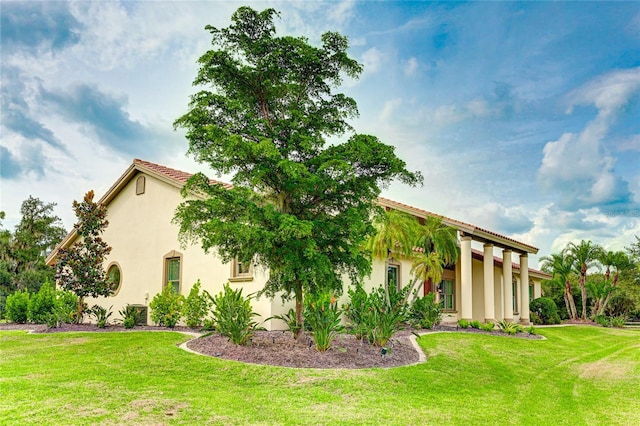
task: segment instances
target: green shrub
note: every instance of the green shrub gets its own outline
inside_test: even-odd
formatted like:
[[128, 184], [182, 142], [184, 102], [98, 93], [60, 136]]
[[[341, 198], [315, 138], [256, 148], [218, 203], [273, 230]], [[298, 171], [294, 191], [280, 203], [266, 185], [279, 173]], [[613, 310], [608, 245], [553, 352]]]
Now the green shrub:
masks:
[[473, 320], [469, 322], [470, 327], [476, 329], [480, 329], [481, 323], [477, 320]]
[[270, 317], [265, 320], [266, 321], [273, 319], [277, 319], [282, 321], [287, 325], [287, 330], [291, 332], [294, 337], [300, 328], [297, 323], [295, 310], [291, 307], [288, 312], [280, 315], [275, 315]]
[[603, 314], [599, 314], [594, 317], [594, 322], [595, 322], [603, 327], [611, 327], [611, 323], [610, 318]]
[[612, 327], [621, 328], [623, 328], [627, 320], [628, 319], [624, 316], [618, 316], [614, 317], [610, 317], [610, 323]]
[[458, 320], [458, 326], [463, 329], [465, 329], [469, 328], [470, 324], [471, 323], [467, 320], [465, 319], [462, 319]]
[[183, 296], [176, 293], [172, 285], [166, 285], [162, 292], [155, 295], [149, 306], [151, 310], [151, 318], [157, 325], [173, 328], [179, 321], [181, 317], [182, 306], [184, 298]]
[[559, 317], [557, 306], [553, 299], [546, 297], [541, 297], [534, 300], [530, 302], [530, 312], [536, 314], [541, 324], [560, 324], [560, 315]]
[[435, 303], [435, 293], [429, 293], [421, 298], [417, 298], [411, 307], [409, 316], [412, 325], [416, 327], [427, 329], [431, 329], [436, 325], [440, 324], [442, 315], [442, 303]]
[[494, 330], [495, 326], [495, 324], [491, 322], [487, 322], [480, 325], [480, 329], [486, 331], [490, 331]]
[[354, 290], [349, 290], [351, 301], [345, 308], [345, 314], [352, 324], [354, 334], [359, 338], [366, 339], [369, 343], [379, 346], [384, 346], [388, 341], [408, 318], [408, 309], [405, 301], [409, 286], [398, 292], [394, 287], [389, 288], [389, 304], [387, 304], [384, 290], [382, 286], [372, 290], [368, 295], [359, 283]]
[[45, 281], [40, 288], [38, 292], [32, 295], [29, 301], [28, 312], [29, 321], [34, 323], [41, 324], [47, 323], [52, 315], [54, 315], [54, 311], [56, 307], [56, 293], [53, 285], [46, 281]]
[[521, 329], [521, 328], [518, 324], [504, 320], [502, 320], [497, 323], [497, 327], [506, 334], [513, 335], [517, 334]]
[[111, 308], [107, 309], [99, 305], [95, 305], [87, 312], [96, 319], [96, 324], [98, 328], [105, 328], [108, 324], [108, 318], [112, 315]]
[[7, 297], [5, 308], [6, 309], [5, 316], [8, 321], [18, 323], [26, 323], [28, 319], [29, 305], [29, 293], [26, 291], [17, 291]]
[[120, 322], [122, 323], [123, 327], [127, 329], [131, 329], [135, 327], [139, 323], [140, 319], [140, 314], [137, 308], [134, 306], [129, 305], [118, 312], [121, 317]]
[[211, 306], [211, 303], [208, 297], [204, 294], [200, 292], [201, 284], [199, 279], [193, 286], [189, 294], [182, 305], [182, 315], [187, 326], [191, 328], [197, 328], [201, 326], [206, 317]]
[[236, 344], [243, 345], [247, 343], [253, 335], [258, 326], [258, 324], [252, 320], [257, 314], [252, 310], [251, 301], [253, 294], [246, 297], [242, 296], [242, 289], [231, 289], [229, 283], [224, 284], [224, 290], [214, 297], [209, 296], [213, 304], [213, 318], [216, 330]]
[[534, 312], [530, 312], [530, 319], [533, 324], [542, 325], [543, 323], [542, 319], [540, 318], [538, 314]]
[[56, 290], [56, 304], [53, 315], [49, 319], [47, 322], [50, 327], [54, 327], [61, 323], [75, 323], [79, 322], [77, 315], [78, 300], [78, 296], [73, 293], [73, 292], [65, 290]]
[[535, 326], [536, 325], [531, 324], [531, 325], [525, 328], [524, 330], [531, 335], [535, 335], [537, 334], [537, 330]]
[[342, 312], [337, 306], [336, 299], [333, 294], [326, 293], [313, 296], [307, 296], [304, 314], [305, 322], [310, 325], [317, 350], [323, 352], [330, 348], [331, 342], [344, 328], [341, 324], [341, 318]]

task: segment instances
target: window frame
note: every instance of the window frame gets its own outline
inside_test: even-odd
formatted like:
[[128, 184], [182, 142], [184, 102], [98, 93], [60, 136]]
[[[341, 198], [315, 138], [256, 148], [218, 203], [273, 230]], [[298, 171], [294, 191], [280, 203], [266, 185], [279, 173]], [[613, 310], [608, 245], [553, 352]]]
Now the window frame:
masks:
[[177, 281], [177, 294], [181, 294], [182, 286], [183, 254], [174, 250], [171, 251], [163, 256], [163, 277], [162, 290], [170, 283], [169, 276], [169, 266], [171, 261], [178, 261], [178, 280], [171, 280], [172, 283]]
[[390, 279], [389, 273], [392, 268], [396, 270], [396, 291], [400, 291], [401, 289], [401, 266], [399, 263], [395, 262], [389, 262], [387, 266], [386, 277], [387, 288], [391, 288], [390, 282], [389, 277]]
[[[230, 277], [229, 280], [231, 282], [242, 282], [253, 281], [254, 278], [253, 273], [253, 262], [241, 262], [236, 256], [231, 263]], [[243, 263], [249, 263], [249, 266], [246, 272], [242, 272]]]
[[135, 187], [136, 195], [141, 195], [145, 193], [146, 189], [146, 179], [144, 175], [140, 175], [136, 178]]
[[518, 306], [518, 298], [519, 288], [518, 290], [519, 285], [517, 284], [519, 284], [518, 280], [514, 277], [512, 281], [512, 310], [514, 314], [518, 314], [519, 313]]
[[114, 297], [121, 291], [123, 279], [122, 268], [118, 262], [114, 261], [113, 261], [107, 266], [106, 270], [106, 274], [108, 279], [110, 279], [110, 272], [114, 267], [117, 268], [119, 274], [119, 278], [118, 285], [116, 288], [109, 297]]

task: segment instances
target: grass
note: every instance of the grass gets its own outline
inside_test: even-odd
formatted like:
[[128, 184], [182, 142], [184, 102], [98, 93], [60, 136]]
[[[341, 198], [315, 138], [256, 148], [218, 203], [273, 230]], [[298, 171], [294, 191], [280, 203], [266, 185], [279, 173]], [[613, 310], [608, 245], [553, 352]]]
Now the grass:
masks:
[[176, 347], [188, 337], [170, 332], [28, 334], [17, 331], [0, 331], [0, 424], [260, 424], [437, 424], [618, 425], [640, 424], [640, 330], [623, 330], [592, 327], [564, 327], [538, 330], [548, 339], [543, 341], [525, 340], [483, 335], [444, 333], [426, 335], [418, 340], [430, 358], [426, 364], [389, 369], [351, 370], [330, 370], [294, 369], [249, 365], [191, 354]]

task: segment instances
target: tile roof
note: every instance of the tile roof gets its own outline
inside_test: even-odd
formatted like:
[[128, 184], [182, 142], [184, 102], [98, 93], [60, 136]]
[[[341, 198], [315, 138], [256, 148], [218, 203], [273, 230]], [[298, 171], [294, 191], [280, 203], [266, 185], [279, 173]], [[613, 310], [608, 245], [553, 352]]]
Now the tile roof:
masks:
[[[189, 178], [193, 176], [193, 174], [182, 171], [147, 161], [135, 158], [133, 163], [136, 165], [142, 166], [149, 169], [161, 174], [171, 179], [179, 182], [185, 184]], [[210, 184], [219, 184], [223, 185], [223, 186], [228, 189], [234, 186], [228, 183], [210, 179]]]
[[[543, 271], [536, 269], [532, 268], [528, 268], [529, 272], [533, 273], [541, 278], [546, 279], [551, 279], [552, 276]], [[484, 260], [484, 254], [481, 250], [472, 249], [472, 258], [479, 260]], [[502, 267], [504, 263], [502, 258], [495, 256], [493, 258], [496, 265]], [[512, 262], [512, 269], [520, 271], [520, 266], [518, 263]]]

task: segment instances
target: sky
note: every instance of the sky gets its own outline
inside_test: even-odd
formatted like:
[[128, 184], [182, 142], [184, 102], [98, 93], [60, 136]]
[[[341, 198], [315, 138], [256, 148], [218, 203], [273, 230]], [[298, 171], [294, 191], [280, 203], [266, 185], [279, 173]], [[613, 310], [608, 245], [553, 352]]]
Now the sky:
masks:
[[20, 204], [31, 195], [56, 204], [55, 211], [69, 230], [75, 221], [70, 205], [92, 188], [101, 197], [136, 158], [191, 172], [201, 171], [220, 179], [185, 154], [188, 146], [183, 130], [174, 131], [173, 122], [186, 112], [199, 57], [211, 48], [211, 37], [204, 26], [228, 27], [232, 13], [243, 4], [259, 10], [271, 7], [281, 11], [276, 23], [278, 35], [304, 36], [316, 46], [325, 31], [337, 31], [349, 37], [349, 54], [365, 66], [359, 80], [345, 79], [337, 90], [356, 99], [360, 114], [352, 123], [358, 133], [373, 134], [392, 146], [410, 169], [423, 172], [424, 186], [413, 188], [394, 183], [381, 193], [385, 197], [486, 228], [540, 248], [540, 253], [529, 260], [532, 267], [538, 265], [538, 258], [560, 250], [568, 243], [587, 239], [619, 251], [640, 236], [640, 4], [636, 2], [451, 2], [338, 1], [320, 2], [139, 1], [19, 2], [0, 0], [1, 89], [0, 132], [0, 209], [7, 214], [1, 226], [10, 230], [20, 221]]

